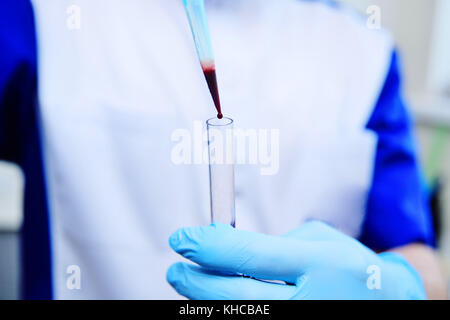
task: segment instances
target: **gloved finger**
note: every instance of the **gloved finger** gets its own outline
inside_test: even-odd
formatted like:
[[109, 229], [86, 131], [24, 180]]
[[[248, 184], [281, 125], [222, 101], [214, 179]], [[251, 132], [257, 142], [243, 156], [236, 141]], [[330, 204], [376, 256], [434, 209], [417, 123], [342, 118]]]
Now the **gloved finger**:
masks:
[[170, 267], [167, 273], [167, 280], [178, 293], [190, 299], [197, 300], [285, 300], [294, 296], [298, 288], [290, 285], [266, 282], [236, 275], [225, 275], [205, 269], [201, 267], [184, 263], [176, 263]]
[[228, 225], [220, 224], [214, 224], [207, 227], [184, 228], [177, 231], [170, 237], [169, 241], [171, 246], [176, 252], [206, 268], [231, 273], [248, 275], [259, 279], [282, 280], [294, 284], [298, 276], [309, 266], [310, 260], [317, 257], [316, 247], [313, 242], [307, 242], [299, 243], [299, 241], [281, 237], [276, 237], [250, 232], [237, 230]]
[[323, 222], [317, 220], [313, 220], [305, 223], [299, 227], [281, 236], [283, 237], [300, 240], [309, 241], [332, 241], [343, 240], [346, 236], [331, 226]]

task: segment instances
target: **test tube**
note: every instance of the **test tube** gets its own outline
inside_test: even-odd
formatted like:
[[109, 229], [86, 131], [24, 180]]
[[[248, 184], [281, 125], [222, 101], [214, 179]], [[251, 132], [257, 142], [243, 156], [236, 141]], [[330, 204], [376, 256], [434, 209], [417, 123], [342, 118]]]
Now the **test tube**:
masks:
[[235, 227], [235, 207], [234, 184], [234, 147], [233, 124], [233, 120], [229, 118], [225, 117], [221, 119], [215, 118], [207, 120], [208, 149], [209, 163], [210, 193], [211, 217], [212, 223], [218, 223], [229, 224]]

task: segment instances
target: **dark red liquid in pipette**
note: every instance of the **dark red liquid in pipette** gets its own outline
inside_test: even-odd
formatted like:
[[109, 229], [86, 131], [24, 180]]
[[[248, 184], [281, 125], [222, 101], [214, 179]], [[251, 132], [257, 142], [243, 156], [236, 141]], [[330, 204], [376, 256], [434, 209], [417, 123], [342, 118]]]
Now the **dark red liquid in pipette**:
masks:
[[212, 97], [217, 111], [217, 116], [218, 120], [223, 118], [223, 114], [222, 114], [220, 101], [218, 89], [216, 73], [215, 68], [215, 66], [210, 64], [206, 65], [202, 64], [202, 68]]

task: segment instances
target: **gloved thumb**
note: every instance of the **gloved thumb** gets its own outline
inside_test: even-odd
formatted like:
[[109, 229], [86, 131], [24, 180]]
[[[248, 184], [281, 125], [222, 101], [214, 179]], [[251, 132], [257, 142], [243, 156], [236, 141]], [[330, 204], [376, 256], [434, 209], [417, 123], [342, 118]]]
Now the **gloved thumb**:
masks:
[[176, 252], [198, 264], [209, 269], [236, 274], [242, 274], [254, 277], [259, 279], [278, 280], [294, 283], [296, 279], [309, 265], [309, 259], [313, 256], [314, 243], [244, 231], [235, 229], [228, 225], [220, 224], [214, 224], [206, 227], [183, 228], [172, 234], [169, 240], [170, 245]]

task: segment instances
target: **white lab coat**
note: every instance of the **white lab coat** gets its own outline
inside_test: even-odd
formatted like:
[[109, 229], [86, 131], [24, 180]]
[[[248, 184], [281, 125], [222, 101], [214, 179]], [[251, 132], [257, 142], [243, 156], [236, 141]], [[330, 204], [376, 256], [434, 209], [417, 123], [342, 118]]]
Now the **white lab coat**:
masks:
[[[67, 28], [69, 0], [34, 0], [39, 52], [39, 96], [46, 176], [50, 207], [53, 279], [55, 298], [73, 299], [110, 298], [173, 298], [178, 297], [166, 282], [165, 273], [171, 263], [180, 259], [168, 246], [168, 236], [179, 227], [209, 224], [209, 199], [208, 170], [206, 165], [176, 165], [171, 161], [172, 133], [179, 128], [192, 129], [194, 120], [206, 120], [216, 114], [198, 63], [190, 31], [181, 0], [79, 0], [74, 3], [81, 9], [81, 29]], [[213, 1], [207, 7], [224, 114], [235, 119], [237, 127], [280, 129], [280, 169], [277, 175], [261, 176], [259, 166], [236, 166], [236, 212], [238, 228], [280, 235], [311, 219], [325, 220], [352, 236], [358, 236], [364, 216], [364, 206], [371, 179], [376, 145], [376, 137], [364, 129], [382, 87], [391, 58], [392, 40], [385, 32], [366, 29], [364, 19], [317, 2], [286, 0]], [[78, 265], [81, 271], [81, 290], [69, 290], [66, 285], [69, 265]]]

